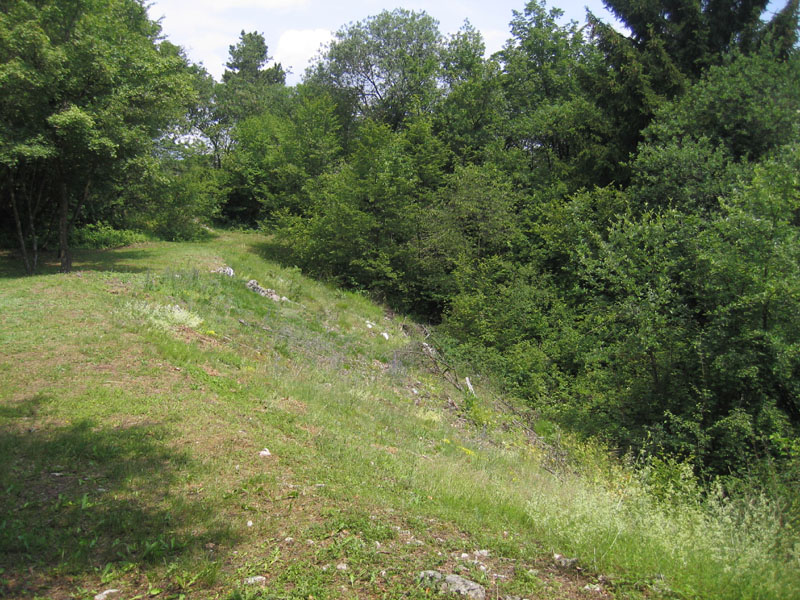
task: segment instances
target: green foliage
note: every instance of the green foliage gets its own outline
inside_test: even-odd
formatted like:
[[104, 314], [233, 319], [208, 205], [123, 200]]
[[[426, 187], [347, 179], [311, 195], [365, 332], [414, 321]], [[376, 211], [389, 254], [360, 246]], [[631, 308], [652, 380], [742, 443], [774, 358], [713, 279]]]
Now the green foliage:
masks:
[[748, 178], [751, 164], [764, 158], [777, 148], [794, 140], [800, 125], [800, 70], [800, 62], [795, 58], [787, 62], [777, 61], [771, 51], [752, 55], [735, 55], [722, 65], [711, 68], [702, 79], [690, 87], [684, 95], [658, 110], [652, 122], [644, 131], [644, 139], [632, 164], [633, 178], [631, 190], [640, 202], [653, 206], [675, 206], [688, 211], [697, 209], [714, 210], [719, 206], [718, 198], [729, 195], [737, 185], [738, 178]]
[[239, 43], [229, 47], [229, 59], [222, 77], [222, 84], [217, 87], [219, 117], [231, 125], [248, 117], [257, 115], [267, 109], [271, 108], [270, 104], [275, 101], [276, 95], [285, 83], [285, 74], [280, 64], [266, 67], [271, 58], [263, 35], [256, 32], [247, 33], [242, 30]]
[[308, 210], [308, 184], [335, 165], [340, 151], [338, 134], [339, 128], [332, 101], [326, 94], [316, 96], [301, 90], [291, 101], [291, 118], [268, 111], [240, 122], [232, 131], [233, 149], [223, 160], [224, 186], [227, 198], [223, 210], [226, 217], [232, 221], [252, 225], [264, 219], [271, 220], [280, 208], [296, 215]]
[[422, 234], [426, 225], [425, 210], [430, 204], [432, 191], [440, 185], [443, 165], [447, 157], [443, 144], [433, 136], [430, 123], [420, 119], [403, 132], [393, 132], [388, 126], [369, 121], [361, 127], [349, 163], [318, 178], [308, 189], [310, 200], [305, 219], [289, 219], [284, 221], [281, 234], [284, 241], [298, 257], [303, 267], [351, 286], [368, 288], [399, 306], [411, 309], [427, 301], [418, 270], [426, 268], [421, 261]]
[[102, 249], [115, 248], [148, 241], [147, 236], [137, 232], [129, 230], [119, 230], [101, 222], [102, 223], [89, 224], [74, 229], [71, 244], [78, 248]]
[[485, 160], [493, 143], [497, 140], [505, 101], [502, 94], [499, 64], [493, 60], [484, 60], [485, 44], [479, 32], [466, 23], [462, 29], [447, 41], [441, 53], [441, 74], [445, 87], [444, 97], [435, 105], [432, 112], [435, 132], [438, 138], [442, 140], [461, 163], [481, 162]]
[[[193, 97], [185, 60], [176, 46], [159, 39], [159, 26], [147, 18], [145, 6], [134, 0], [95, 0], [78, 4], [55, 0], [35, 4], [20, 0], [10, 4], [0, 27], [0, 85], [2, 163], [4, 168], [3, 193], [9, 199], [21, 248], [29, 273], [36, 268], [37, 238], [57, 224], [62, 270], [70, 270], [69, 232], [84, 208], [98, 211], [111, 196], [115, 186], [140, 174], [139, 165], [153, 154], [156, 139], [179, 118]], [[28, 249], [33, 253], [33, 261], [27, 261]]]
[[394, 128], [400, 127], [405, 119], [429, 109], [438, 94], [436, 82], [439, 69], [439, 54], [442, 42], [437, 22], [424, 12], [396, 9], [378, 14], [340, 29], [316, 66], [311, 68], [307, 76], [308, 80], [332, 90], [333, 95], [343, 101], [352, 115], [368, 117], [385, 122]]
[[797, 59], [778, 61], [770, 51], [751, 55], [732, 55], [724, 64], [711, 68], [700, 81], [690, 87], [684, 95], [660, 109], [653, 122], [644, 132], [648, 143], [655, 145], [672, 141], [696, 140], [707, 138], [711, 145], [722, 147], [728, 156], [736, 160], [758, 161], [767, 155], [770, 151], [791, 141], [796, 134], [800, 104], [800, 63]]
[[515, 12], [511, 25], [512, 38], [499, 54], [504, 68], [502, 82], [506, 100], [507, 120], [503, 125], [507, 142], [523, 154], [525, 161], [519, 168], [523, 173], [522, 180], [529, 187], [539, 188], [563, 182], [573, 191], [583, 186], [603, 182], [609, 168], [603, 142], [609, 136], [602, 115], [593, 99], [585, 96], [580, 83], [586, 72], [595, 68], [599, 58], [596, 49], [586, 41], [577, 23], [559, 25], [558, 20], [563, 14], [559, 9], [546, 10], [545, 2], [530, 1], [522, 13]]
[[[525, 398], [543, 419], [643, 454], [653, 497], [692, 496], [688, 464], [704, 477], [773, 478], [783, 498], [796, 471], [796, 454], [788, 443], [800, 428], [799, 347], [798, 136], [800, 132], [800, 64], [796, 47], [799, 1], [791, 0], [768, 22], [761, 20], [766, 0], [727, 3], [609, 1], [609, 7], [628, 29], [623, 33], [589, 15], [587, 27], [561, 21], [562, 12], [535, 0], [513, 14], [504, 50], [487, 60], [483, 38], [469, 23], [447, 39], [424, 11], [388, 10], [341, 28], [298, 87], [286, 88], [283, 67], [272, 64], [263, 34], [241, 31], [219, 84], [164, 39], [139, 0], [19, 1], [9, 3], [0, 26], [0, 237], [17, 239], [28, 272], [34, 272], [40, 249], [60, 245], [62, 269], [69, 269], [68, 232], [77, 224], [76, 242], [100, 246], [131, 241], [125, 230], [145, 231], [170, 241], [203, 239], [212, 220], [274, 232], [270, 248], [310, 273], [372, 294], [393, 306], [441, 323], [459, 357], [473, 356], [488, 376], [500, 378], [514, 395]], [[482, 405], [470, 398], [470, 416], [483, 420]]]
[[[798, 2], [791, 0], [766, 24], [760, 19], [768, 4], [766, 0], [750, 0], [738, 3], [658, 2], [642, 2], [634, 0], [611, 0], [606, 6], [628, 29], [624, 34], [590, 14], [588, 19], [594, 44], [604, 57], [604, 67], [590, 71], [585, 82], [586, 88], [612, 126], [607, 140], [615, 162], [623, 163], [641, 140], [641, 133], [662, 105], [681, 96], [689, 84], [700, 79], [709, 68], [722, 64], [738, 53], [746, 55], [765, 51], [782, 60], [791, 54], [786, 50], [796, 44], [798, 24]], [[626, 184], [630, 173], [624, 168], [616, 168], [615, 180]], [[727, 111], [721, 123], [726, 123], [735, 118], [733, 111]]]

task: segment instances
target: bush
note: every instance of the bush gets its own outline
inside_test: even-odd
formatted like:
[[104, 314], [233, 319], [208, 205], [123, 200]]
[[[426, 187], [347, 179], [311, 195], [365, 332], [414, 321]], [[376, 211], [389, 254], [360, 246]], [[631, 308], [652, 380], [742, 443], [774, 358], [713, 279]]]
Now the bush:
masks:
[[90, 224], [74, 229], [70, 243], [73, 247], [91, 249], [103, 249], [116, 248], [144, 242], [148, 241], [148, 237], [144, 234], [135, 231], [124, 229], [116, 229], [111, 226], [101, 222], [100, 223]]

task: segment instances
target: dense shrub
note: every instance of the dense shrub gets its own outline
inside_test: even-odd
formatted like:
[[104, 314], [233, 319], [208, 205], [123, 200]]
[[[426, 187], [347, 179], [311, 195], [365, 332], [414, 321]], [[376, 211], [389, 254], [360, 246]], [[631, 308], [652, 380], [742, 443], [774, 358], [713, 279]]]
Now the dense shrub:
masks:
[[74, 229], [71, 244], [75, 247], [93, 249], [104, 249], [115, 248], [145, 242], [149, 240], [148, 236], [142, 233], [125, 229], [115, 229], [109, 225], [102, 223], [88, 224]]

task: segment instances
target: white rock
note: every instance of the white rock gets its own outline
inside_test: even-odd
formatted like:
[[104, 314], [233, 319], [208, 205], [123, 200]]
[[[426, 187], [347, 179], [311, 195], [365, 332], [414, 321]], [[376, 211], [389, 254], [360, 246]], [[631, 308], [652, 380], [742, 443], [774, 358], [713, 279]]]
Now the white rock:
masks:
[[485, 587], [457, 575], [445, 575], [436, 571], [424, 571], [419, 574], [418, 581], [424, 585], [430, 585], [438, 587], [440, 592], [449, 593], [468, 598], [470, 600], [485, 600], [486, 596]]
[[247, 585], [266, 584], [266, 577], [262, 576], [254, 576], [248, 578], [244, 580], [244, 584]]
[[577, 565], [578, 559], [576, 558], [568, 558], [560, 554], [554, 554], [554, 559], [555, 563], [562, 567], [567, 568], [571, 568]]
[[253, 527], [253, 521], [249, 520], [247, 522], [247, 527]]
[[474, 396], [475, 392], [469, 377], [466, 377], [465, 380], [467, 386], [470, 393]]
[[225, 275], [229, 277], [234, 277], [234, 271], [231, 267], [227, 266], [223, 266], [225, 267], [220, 267], [214, 270], [213, 272]]
[[112, 596], [121, 593], [121, 590], [117, 589], [109, 589], [95, 595], [93, 600], [106, 600]]
[[339, 563], [338, 565], [337, 563], [336, 569], [340, 571], [345, 571], [349, 568], [348, 567], [346, 563]]
[[485, 600], [486, 596], [485, 588], [479, 584], [456, 575], [446, 575], [444, 582], [440, 587], [440, 590], [445, 593], [449, 592], [461, 596], [468, 598], [470, 600]]
[[381, 335], [387, 340], [389, 340], [390, 335], [386, 332], [382, 332]]
[[271, 456], [271, 452], [266, 448], [265, 448], [259, 452], [259, 455], [262, 457], [267, 457]]
[[483, 557], [485, 558], [489, 556], [489, 551], [484, 549], [482, 550], [478, 550], [474, 553], [476, 557]]
[[290, 543], [294, 542], [294, 538], [290, 537], [286, 537], [284, 541], [286, 543]]

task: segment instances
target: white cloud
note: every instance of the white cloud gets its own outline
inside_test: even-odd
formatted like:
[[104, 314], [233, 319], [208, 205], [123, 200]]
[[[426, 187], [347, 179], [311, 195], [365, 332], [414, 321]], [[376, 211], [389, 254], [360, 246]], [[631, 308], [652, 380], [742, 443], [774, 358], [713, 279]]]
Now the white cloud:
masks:
[[502, 49], [511, 34], [508, 31], [492, 29], [482, 32], [486, 49], [486, 55], [489, 56]]
[[308, 4], [308, 0], [225, 0], [223, 3], [213, 0], [207, 3], [211, 6], [215, 5], [221, 8], [252, 8], [265, 10], [280, 9], [290, 9], [302, 7]]
[[277, 10], [288, 10], [302, 8], [308, 4], [309, 0], [190, 0], [158, 0], [158, 4], [170, 10], [189, 13], [193, 12], [214, 13], [224, 13], [234, 9]]
[[306, 30], [290, 29], [280, 35], [274, 54], [275, 60], [281, 63], [284, 69], [291, 70], [292, 74], [288, 79], [289, 84], [298, 82], [309, 63], [317, 54], [321, 46], [331, 40], [333, 35], [329, 29], [310, 29]]

